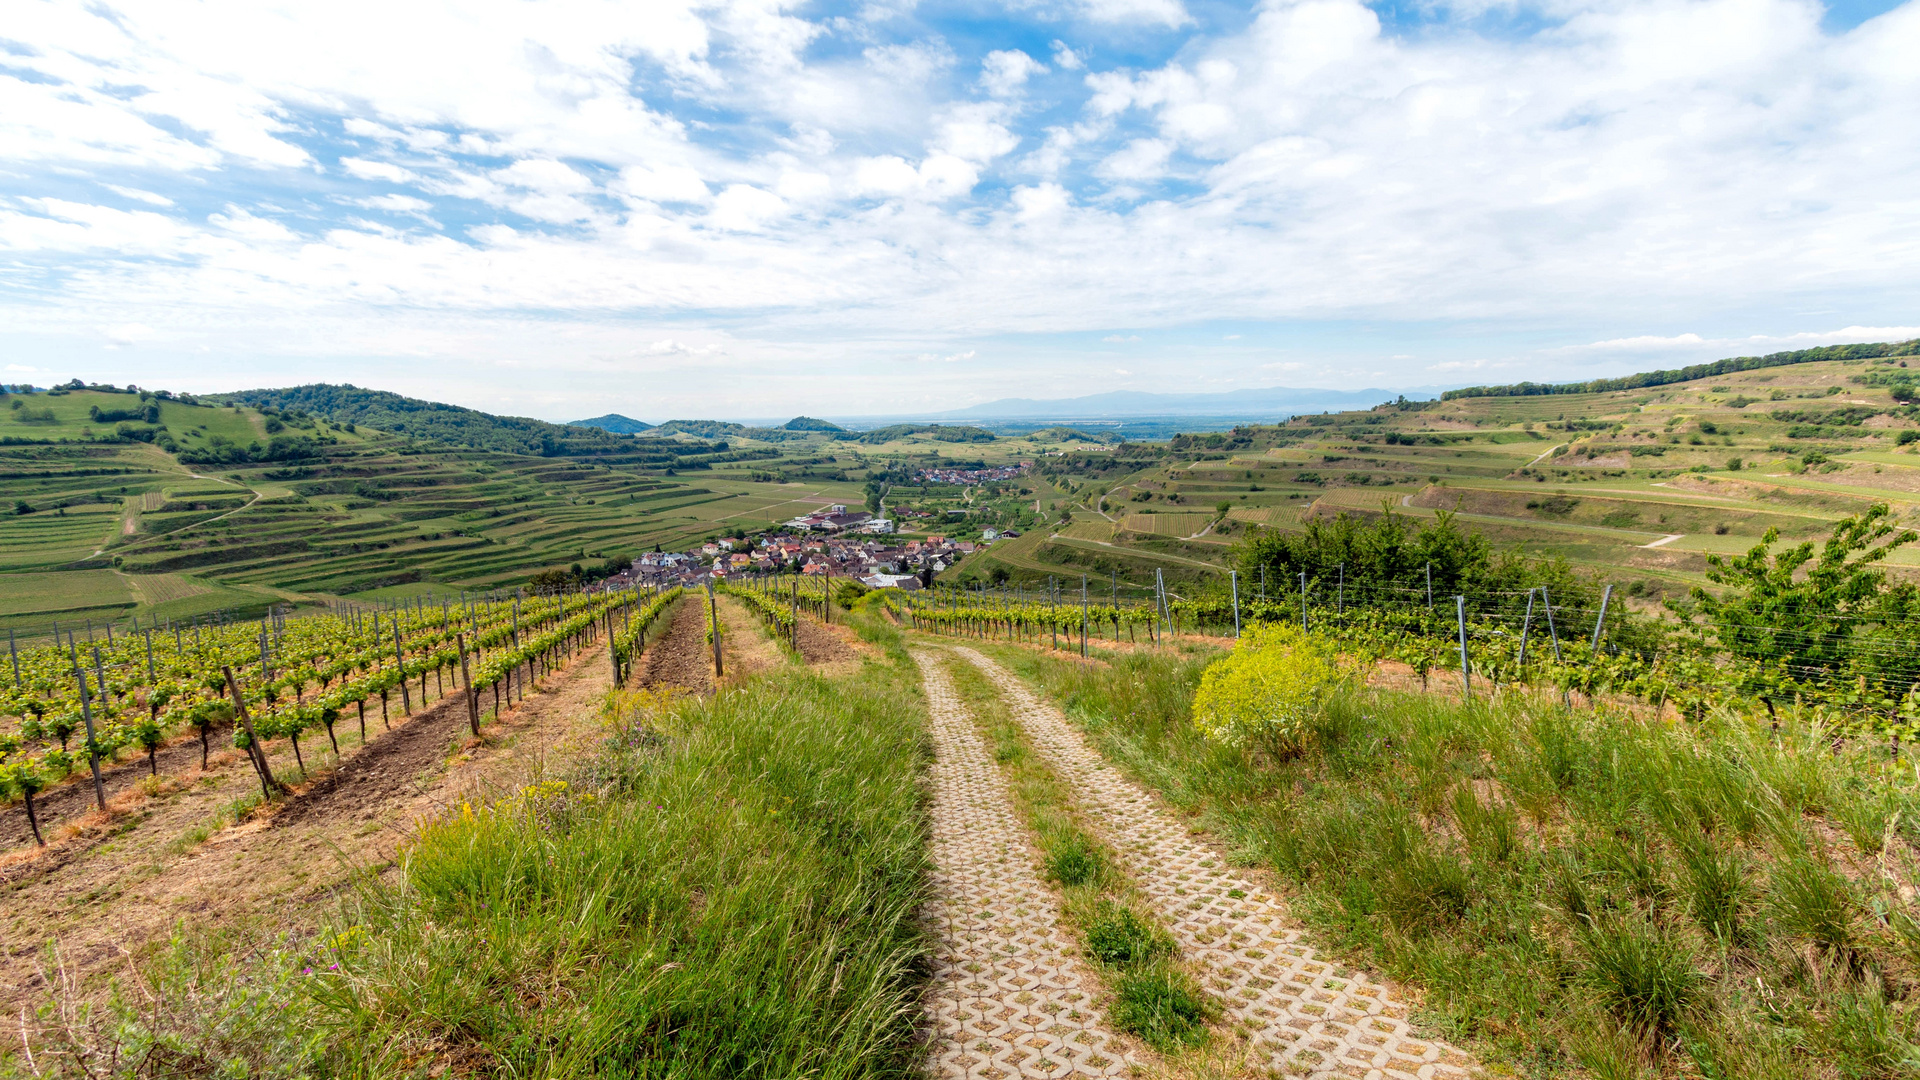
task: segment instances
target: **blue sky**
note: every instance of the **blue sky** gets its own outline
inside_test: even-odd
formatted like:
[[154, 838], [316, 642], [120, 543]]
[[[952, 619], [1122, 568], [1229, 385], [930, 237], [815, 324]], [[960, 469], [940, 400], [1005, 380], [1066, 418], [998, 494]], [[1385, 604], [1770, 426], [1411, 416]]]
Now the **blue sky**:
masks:
[[617, 411], [640, 417], [890, 414], [1117, 389], [1204, 391], [1272, 385], [1397, 388], [1588, 376], [1822, 343], [1920, 336], [1920, 0], [1821, 4], [1786, 0], [1271, 0], [1026, 0], [1010, 3], [483, 0], [414, 4], [16, 2], [0, 35], [0, 380], [79, 378], [202, 391], [327, 379], [557, 420]]

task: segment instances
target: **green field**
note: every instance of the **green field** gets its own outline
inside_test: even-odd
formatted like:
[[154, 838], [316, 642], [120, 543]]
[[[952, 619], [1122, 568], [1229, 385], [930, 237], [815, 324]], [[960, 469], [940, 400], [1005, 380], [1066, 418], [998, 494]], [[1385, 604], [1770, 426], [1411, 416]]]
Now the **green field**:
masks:
[[[0, 408], [0, 535], [0, 574], [87, 575], [86, 581], [192, 581], [192, 588], [118, 586], [61, 591], [55, 583], [0, 590], [0, 622], [23, 629], [48, 623], [55, 610], [132, 618], [187, 618], [221, 610], [252, 615], [275, 603], [319, 603], [341, 596], [443, 595], [523, 582], [540, 570], [621, 563], [657, 545], [673, 551], [725, 533], [757, 531], [828, 504], [865, 504], [869, 478], [907, 476], [924, 465], [1019, 460], [1057, 447], [1035, 438], [957, 444], [925, 431], [889, 432], [885, 441], [855, 441], [848, 433], [755, 438], [731, 432], [724, 443], [684, 433], [637, 439], [590, 434], [549, 454], [533, 455], [406, 437], [289, 409], [145, 398], [128, 392], [76, 391], [7, 396]], [[962, 509], [965, 519], [938, 523], [949, 534], [1033, 519], [1020, 500], [937, 485], [913, 489], [915, 499]], [[453, 435], [487, 443], [497, 419], [474, 413]], [[95, 421], [95, 409], [110, 415], [141, 412], [139, 421]], [[273, 446], [290, 438], [304, 442], [281, 455]], [[577, 432], [528, 421], [535, 429]]]
[[[1145, 584], [1156, 566], [1229, 568], [1235, 543], [1252, 527], [1293, 528], [1308, 516], [1400, 514], [1423, 519], [1450, 512], [1497, 542], [1529, 553], [1562, 556], [1595, 579], [1638, 586], [1634, 595], [1657, 598], [1702, 582], [1707, 554], [1745, 551], [1771, 529], [1794, 541], [1825, 536], [1835, 522], [1880, 501], [1890, 503], [1903, 523], [1920, 523], [1920, 409], [1892, 397], [1911, 344], [1882, 357], [1820, 359], [1625, 390], [1570, 394], [1459, 397], [1312, 417], [1106, 452], [1074, 451], [1038, 462], [1033, 484], [1049, 483], [1068, 496], [1058, 506], [1075, 520], [1048, 542], [998, 546], [954, 575], [1026, 581], [1084, 571], [1103, 541], [1129, 550], [1133, 559], [1107, 558], [1104, 565]], [[1920, 569], [1920, 552], [1905, 547], [1888, 560], [1894, 567]], [[1089, 520], [1111, 528], [1106, 535], [1087, 530]]]
[[[1920, 443], [1897, 441], [1904, 430], [1920, 435], [1920, 410], [1892, 397], [1904, 371], [1898, 356], [1807, 361], [1602, 393], [1457, 396], [1099, 450], [1057, 433], [1010, 439], [896, 428], [872, 436], [687, 423], [661, 436], [571, 435], [537, 455], [489, 449], [506, 436], [579, 430], [472, 413], [447, 436], [473, 445], [404, 436], [272, 405], [279, 391], [246, 395], [255, 405], [190, 403], [91, 390], [9, 397], [0, 411], [0, 523], [0, 574], [117, 570], [137, 579], [188, 574], [206, 590], [177, 598], [142, 589], [75, 589], [63, 600], [24, 583], [0, 596], [0, 618], [19, 623], [55, 610], [194, 613], [350, 596], [439, 595], [519, 583], [545, 569], [610, 565], [656, 547], [678, 550], [720, 533], [751, 533], [828, 503], [863, 504], [873, 484], [909, 534], [974, 538], [987, 526], [1023, 532], [946, 571], [949, 578], [1037, 583], [1092, 574], [1145, 589], [1159, 572], [1189, 589], [1222, 575], [1250, 529], [1297, 527], [1307, 516], [1452, 513], [1504, 546], [1566, 558], [1579, 569], [1652, 600], [1702, 581], [1707, 554], [1744, 550], [1772, 528], [1794, 541], [1826, 534], [1832, 523], [1884, 500], [1906, 521], [1920, 521]], [[919, 469], [1019, 462], [1035, 468], [1011, 480], [978, 485], [921, 482]], [[158, 423], [92, 420], [152, 405]], [[246, 445], [256, 452], [217, 464], [191, 464]], [[1920, 549], [1895, 554], [1895, 567], [1920, 568]], [[306, 440], [276, 461], [271, 444]]]

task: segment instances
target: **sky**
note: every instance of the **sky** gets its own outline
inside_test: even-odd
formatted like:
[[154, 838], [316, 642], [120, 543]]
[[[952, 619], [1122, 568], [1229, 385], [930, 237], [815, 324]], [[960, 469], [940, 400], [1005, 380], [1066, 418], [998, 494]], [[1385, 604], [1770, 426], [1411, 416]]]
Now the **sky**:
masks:
[[1266, 0], [1042, 0], [838, 3], [768, 0], [10, 1], [0, 27], [0, 381], [45, 384], [76, 378], [198, 393], [329, 380], [556, 421], [617, 412], [643, 419], [920, 414], [1008, 397], [1059, 398], [1118, 389], [1204, 393], [1267, 386], [1395, 389], [1589, 377], [1823, 344], [1920, 335], [1920, 0]]

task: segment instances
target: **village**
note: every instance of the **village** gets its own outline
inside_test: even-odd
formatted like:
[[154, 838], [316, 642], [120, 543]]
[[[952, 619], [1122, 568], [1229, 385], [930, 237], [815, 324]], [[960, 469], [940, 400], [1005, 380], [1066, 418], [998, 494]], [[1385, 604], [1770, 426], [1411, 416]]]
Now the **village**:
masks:
[[[922, 589], [931, 585], [934, 576], [983, 546], [971, 541], [956, 541], [937, 534], [905, 541], [880, 539], [894, 533], [893, 521], [837, 504], [786, 522], [776, 530], [754, 537], [722, 537], [709, 540], [696, 549], [678, 552], [654, 551], [642, 555], [625, 571], [606, 581], [604, 587], [698, 585], [706, 579], [750, 574], [795, 573], [856, 580], [872, 588]], [[988, 542], [1002, 534], [986, 529]]]
[[1030, 468], [1032, 463], [1025, 461], [1013, 464], [969, 469], [923, 469], [916, 473], [916, 479], [922, 482], [950, 484], [963, 486], [1003, 481], [1015, 478]]

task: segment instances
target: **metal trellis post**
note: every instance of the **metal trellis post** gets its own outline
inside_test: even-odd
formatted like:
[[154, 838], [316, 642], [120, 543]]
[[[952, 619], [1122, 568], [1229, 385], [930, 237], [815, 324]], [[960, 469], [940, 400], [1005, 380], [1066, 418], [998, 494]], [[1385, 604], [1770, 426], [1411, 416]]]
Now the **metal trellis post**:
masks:
[[1458, 634], [1463, 689], [1467, 699], [1471, 700], [1470, 668], [1465, 629], [1464, 596], [1456, 594], [1456, 603]]

